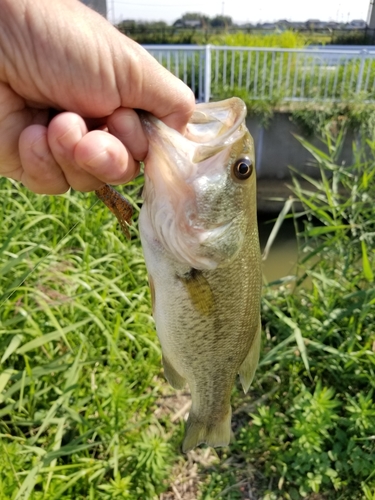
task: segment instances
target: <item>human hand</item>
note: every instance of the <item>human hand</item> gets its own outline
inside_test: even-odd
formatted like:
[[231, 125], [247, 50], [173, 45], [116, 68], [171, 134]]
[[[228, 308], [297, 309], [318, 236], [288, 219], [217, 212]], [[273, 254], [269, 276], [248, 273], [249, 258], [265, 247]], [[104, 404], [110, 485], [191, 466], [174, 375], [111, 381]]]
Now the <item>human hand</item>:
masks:
[[[52, 7], [50, 0], [0, 0], [0, 166], [0, 175], [18, 180], [35, 193], [60, 194], [71, 188], [82, 191], [94, 190], [106, 183], [121, 184], [129, 181], [137, 175], [140, 161], [147, 155], [148, 143], [135, 109], [140, 108], [150, 112], [178, 131], [183, 131], [196, 103], [190, 89], [160, 65], [140, 46], [120, 33], [102, 17], [76, 0], [55, 0]], [[58, 109], [58, 114], [51, 119], [51, 112], [55, 114]]]

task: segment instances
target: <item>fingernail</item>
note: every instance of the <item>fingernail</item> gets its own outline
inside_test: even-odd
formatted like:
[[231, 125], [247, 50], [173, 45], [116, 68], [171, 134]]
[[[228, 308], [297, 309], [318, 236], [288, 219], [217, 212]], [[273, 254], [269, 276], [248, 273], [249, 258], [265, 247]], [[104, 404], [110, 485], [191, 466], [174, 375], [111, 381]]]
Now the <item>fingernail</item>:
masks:
[[99, 154], [85, 161], [83, 167], [85, 169], [92, 175], [96, 176], [107, 183], [115, 185], [122, 184], [130, 181], [133, 177], [132, 171], [128, 169], [125, 163], [121, 164], [117, 158], [117, 160], [108, 152], [105, 150]]
[[35, 140], [30, 144], [30, 149], [35, 156], [41, 161], [46, 159], [49, 158], [50, 154], [49, 148], [46, 136], [45, 135], [41, 135]]
[[104, 150], [97, 155], [85, 161], [85, 164], [90, 167], [95, 169], [101, 167], [105, 166], [111, 161], [110, 156], [106, 150]]
[[71, 127], [64, 133], [64, 134], [57, 138], [58, 143], [60, 144], [62, 148], [70, 148], [71, 146], [76, 144], [82, 139], [83, 135], [81, 128], [79, 125], [75, 125]]

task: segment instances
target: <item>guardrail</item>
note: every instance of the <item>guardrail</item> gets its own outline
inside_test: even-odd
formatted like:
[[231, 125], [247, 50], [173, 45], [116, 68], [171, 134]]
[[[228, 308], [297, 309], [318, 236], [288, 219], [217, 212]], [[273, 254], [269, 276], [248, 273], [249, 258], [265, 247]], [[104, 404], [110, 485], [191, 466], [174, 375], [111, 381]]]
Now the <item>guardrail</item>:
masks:
[[360, 48], [347, 50], [345, 46], [333, 49], [325, 48], [284, 49], [276, 48], [236, 47], [207, 45], [203, 46], [181, 45], [143, 45], [147, 50], [165, 67], [190, 86], [199, 102], [208, 102], [212, 96], [222, 97], [231, 93], [236, 94], [251, 100], [296, 101], [352, 101], [359, 99], [371, 102], [375, 101], [375, 51]]

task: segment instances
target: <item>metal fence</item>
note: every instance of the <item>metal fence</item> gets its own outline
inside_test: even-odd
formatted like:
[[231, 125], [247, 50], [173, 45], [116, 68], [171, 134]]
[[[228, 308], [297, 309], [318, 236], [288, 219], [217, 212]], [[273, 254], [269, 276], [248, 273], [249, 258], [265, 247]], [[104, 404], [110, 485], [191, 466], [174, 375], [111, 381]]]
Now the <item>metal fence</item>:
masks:
[[143, 45], [147, 50], [165, 67], [190, 86], [199, 102], [209, 101], [211, 97], [224, 97], [232, 93], [251, 100], [292, 101], [352, 101], [360, 99], [370, 102], [375, 101], [375, 50], [369, 47], [350, 48], [344, 47], [309, 47], [302, 49], [261, 48], [249, 47], [170, 45]]

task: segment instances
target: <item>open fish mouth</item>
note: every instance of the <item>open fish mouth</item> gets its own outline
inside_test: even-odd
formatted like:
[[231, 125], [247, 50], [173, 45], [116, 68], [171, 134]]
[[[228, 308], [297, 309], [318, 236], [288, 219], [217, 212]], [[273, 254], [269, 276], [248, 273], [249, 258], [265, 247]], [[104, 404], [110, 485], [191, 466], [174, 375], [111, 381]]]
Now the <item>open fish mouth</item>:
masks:
[[246, 106], [241, 99], [233, 97], [224, 101], [198, 104], [186, 127], [186, 133], [182, 135], [171, 129], [162, 122], [151, 115], [146, 114], [142, 116], [142, 122], [150, 142], [162, 145], [168, 149], [168, 156], [171, 147], [180, 151], [185, 151], [190, 161], [195, 164], [207, 159], [228, 148], [242, 137], [247, 132], [245, 121], [247, 111]]
[[185, 135], [186, 138], [198, 144], [202, 144], [214, 148], [220, 145], [227, 146], [233, 142], [233, 133], [238, 130], [246, 117], [247, 111], [245, 104], [239, 99], [234, 97], [224, 101], [202, 104], [202, 109], [196, 109], [189, 121]]

